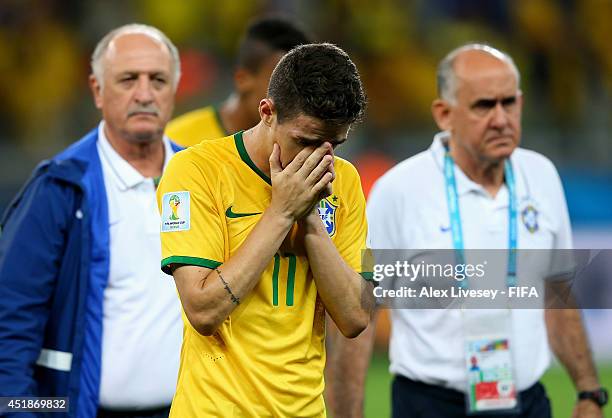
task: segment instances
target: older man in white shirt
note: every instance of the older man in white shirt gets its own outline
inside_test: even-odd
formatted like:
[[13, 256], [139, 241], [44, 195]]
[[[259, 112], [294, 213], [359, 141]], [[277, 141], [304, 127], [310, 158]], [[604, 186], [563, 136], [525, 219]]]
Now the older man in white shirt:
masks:
[[[92, 74], [89, 81], [96, 107], [101, 111], [103, 121], [79, 141], [41, 165], [1, 219], [0, 255], [0, 397], [64, 397], [64, 403], [55, 402], [50, 417], [163, 417], [168, 415], [177, 380], [182, 332], [181, 309], [174, 282], [164, 277], [159, 264], [161, 249], [159, 238], [160, 218], [156, 204], [156, 183], [168, 161], [179, 148], [162, 134], [172, 113], [175, 93], [180, 76], [180, 63], [177, 49], [162, 32], [150, 25], [129, 24], [111, 31], [99, 42], [92, 56]], [[19, 412], [19, 416], [24, 418], [37, 411]], [[9, 416], [13, 411], [1, 410]]]
[[[487, 45], [469, 44], [451, 51], [441, 62], [438, 71], [439, 98], [431, 105], [434, 119], [443, 132], [437, 135], [429, 149], [397, 165], [376, 183], [369, 198], [368, 209], [370, 247], [374, 249], [568, 249], [572, 247], [570, 223], [561, 182], [553, 164], [542, 155], [520, 148], [522, 96], [519, 86], [519, 72], [509, 55]], [[601, 406], [606, 403], [607, 393], [599, 385], [578, 310], [509, 310], [500, 322], [499, 311], [469, 311], [477, 325], [489, 324], [488, 332], [504, 334], [497, 357], [503, 359], [499, 366], [508, 368], [506, 359], [511, 360], [510, 396], [493, 407], [473, 402], [470, 370], [478, 370], [477, 355], [466, 361], [465, 315], [454, 309], [396, 309], [391, 311], [390, 371], [395, 375], [392, 391], [394, 417], [453, 418], [484, 410], [497, 417], [547, 418], [551, 416], [550, 405], [542, 385], [538, 382], [550, 363], [549, 345], [567, 369], [579, 393], [574, 417], [601, 417]], [[362, 380], [365, 362], [361, 360], [371, 342], [363, 338], [354, 342], [339, 340], [334, 357], [338, 381]], [[360, 416], [364, 390], [342, 390], [342, 385], [334, 385], [337, 416]], [[508, 258], [508, 277], [521, 277], [523, 266]]]

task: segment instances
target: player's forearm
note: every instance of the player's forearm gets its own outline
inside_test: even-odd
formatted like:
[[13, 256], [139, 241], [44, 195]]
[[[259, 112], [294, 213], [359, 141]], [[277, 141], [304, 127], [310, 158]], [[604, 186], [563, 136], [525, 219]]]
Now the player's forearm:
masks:
[[371, 285], [363, 280], [360, 275], [350, 268], [342, 258], [317, 217], [314, 222], [309, 222], [304, 239], [305, 247], [318, 292], [322, 299], [330, 315], [343, 335], [351, 338], [356, 336], [366, 328], [370, 320], [370, 316], [374, 302], [372, 292], [368, 289]]
[[580, 310], [576, 309], [548, 309], [545, 313], [549, 342], [554, 353], [567, 370], [575, 385], [577, 390], [581, 391], [590, 390], [594, 390], [600, 387], [597, 376], [587, 337], [583, 325]]
[[185, 285], [180, 282], [181, 268], [175, 272], [175, 277], [183, 305], [187, 315], [194, 328], [204, 335], [212, 335], [256, 285], [265, 269], [285, 238], [293, 223], [291, 219], [280, 216], [269, 209], [265, 211], [257, 224], [234, 255], [215, 271], [208, 270], [206, 275], [201, 274], [204, 269], [200, 270], [200, 278], [195, 277], [190, 280], [191, 286], [186, 289]]
[[333, 373], [329, 378], [330, 392], [334, 399], [333, 414], [334, 418], [356, 418], [363, 417], [363, 407], [365, 383], [373, 345], [375, 332], [375, 322], [373, 317], [368, 327], [357, 338], [349, 339], [339, 336], [334, 342], [330, 356], [334, 366]]

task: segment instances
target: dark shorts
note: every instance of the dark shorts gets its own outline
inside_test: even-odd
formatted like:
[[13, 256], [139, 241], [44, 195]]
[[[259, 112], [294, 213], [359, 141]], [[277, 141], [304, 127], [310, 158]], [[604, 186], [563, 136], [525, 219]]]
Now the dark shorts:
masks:
[[126, 411], [114, 410], [98, 409], [97, 418], [168, 418], [170, 410], [170, 406], [155, 409], [143, 410], [130, 410]]
[[[466, 412], [465, 397], [463, 393], [450, 389], [414, 381], [402, 376], [395, 376], [392, 385], [392, 418], [467, 418]], [[514, 414], [494, 414], [480, 415], [484, 418], [552, 418], [550, 403], [542, 384], [537, 383], [526, 390], [519, 393], [520, 398], [521, 412]]]

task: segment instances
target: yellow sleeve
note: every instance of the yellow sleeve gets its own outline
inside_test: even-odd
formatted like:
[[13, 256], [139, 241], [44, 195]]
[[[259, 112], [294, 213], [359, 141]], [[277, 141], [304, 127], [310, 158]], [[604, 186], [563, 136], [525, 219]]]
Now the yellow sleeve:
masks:
[[201, 165], [196, 164], [189, 149], [176, 154], [169, 163], [162, 177], [157, 192], [157, 197], [161, 220], [162, 271], [171, 275], [171, 264], [195, 265], [210, 268], [217, 268], [224, 259], [224, 239], [222, 219], [217, 202], [221, 199], [213, 193], [210, 184], [214, 181]]
[[367, 224], [366, 215], [366, 203], [358, 172], [352, 164], [344, 162], [345, 166], [342, 175], [342, 182], [341, 187], [343, 192], [342, 197], [344, 207], [339, 218], [334, 241], [339, 252], [347, 264], [357, 272], [362, 273], [362, 251], [366, 249]]

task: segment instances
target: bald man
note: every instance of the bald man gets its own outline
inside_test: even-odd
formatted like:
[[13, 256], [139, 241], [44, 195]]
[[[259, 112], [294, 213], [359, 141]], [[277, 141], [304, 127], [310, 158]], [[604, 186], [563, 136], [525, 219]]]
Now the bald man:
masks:
[[[510, 56], [488, 45], [468, 44], [451, 51], [440, 63], [438, 69], [438, 97], [432, 104], [433, 116], [440, 130], [429, 149], [397, 165], [375, 184], [368, 201], [369, 247], [373, 249], [448, 249], [462, 255], [464, 249], [496, 249], [507, 258], [507, 264], [487, 267], [498, 268], [508, 287], [516, 286], [529, 268], [509, 255], [517, 249], [572, 249], [571, 229], [563, 189], [555, 167], [547, 158], [537, 153], [520, 148], [522, 97], [519, 71]], [[568, 371], [579, 393], [573, 417], [601, 417], [601, 407], [606, 403], [607, 393], [599, 384], [578, 310], [508, 309], [485, 310], [433, 309], [404, 309], [391, 309], [390, 370], [393, 374], [392, 403], [394, 417], [445, 418], [464, 417], [470, 413], [485, 412], [495, 417], [551, 418], [551, 408], [544, 387], [538, 382], [550, 364], [549, 345]], [[361, 416], [363, 389], [350, 384], [363, 381], [372, 338], [362, 338], [353, 342], [340, 340], [331, 361], [337, 361], [334, 391], [336, 406], [335, 417]], [[477, 285], [471, 281], [455, 285], [468, 288]]]
[[[177, 379], [182, 331], [180, 306], [174, 282], [164, 277], [160, 269], [159, 216], [155, 201], [157, 181], [168, 161], [179, 148], [162, 135], [173, 110], [174, 96], [180, 75], [180, 64], [177, 49], [163, 33], [151, 26], [132, 24], [114, 29], [100, 41], [92, 55], [90, 85], [96, 107], [101, 111], [102, 120], [96, 128], [66, 150], [40, 165], [3, 216], [0, 248], [0, 397], [66, 397], [68, 401], [54, 403], [50, 416], [76, 417], [164, 417], [168, 415]], [[13, 410], [0, 405], [0, 412], [11, 414]], [[20, 411], [18, 417], [35, 416]]]

